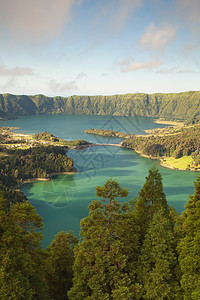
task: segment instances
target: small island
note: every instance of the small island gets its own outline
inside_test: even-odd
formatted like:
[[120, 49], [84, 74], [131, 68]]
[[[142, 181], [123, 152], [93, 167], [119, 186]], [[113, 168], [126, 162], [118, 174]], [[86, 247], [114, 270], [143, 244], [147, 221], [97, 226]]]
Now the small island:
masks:
[[87, 130], [83, 130], [84, 133], [92, 134], [97, 135], [108, 137], [127, 138], [129, 138], [133, 135], [129, 134], [120, 132], [111, 130], [95, 129], [89, 129]]

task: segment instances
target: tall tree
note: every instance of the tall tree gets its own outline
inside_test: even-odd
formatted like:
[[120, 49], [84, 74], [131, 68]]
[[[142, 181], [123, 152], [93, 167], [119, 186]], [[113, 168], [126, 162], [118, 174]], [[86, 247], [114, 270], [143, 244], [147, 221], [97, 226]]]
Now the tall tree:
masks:
[[73, 236], [72, 232], [67, 233], [62, 231], [57, 234], [54, 239], [50, 245], [47, 249], [48, 256], [47, 261], [47, 269], [50, 297], [55, 300], [68, 300], [67, 292], [72, 286], [73, 271], [72, 269], [74, 261], [73, 248], [77, 244], [78, 240]]
[[135, 212], [137, 220], [141, 230], [141, 241], [143, 240], [146, 233], [151, 220], [152, 220], [154, 213], [162, 206], [166, 213], [168, 212], [168, 205], [167, 203], [165, 194], [163, 190], [162, 177], [158, 169], [151, 168], [148, 175], [146, 178], [146, 181], [143, 186], [137, 198], [136, 199]]
[[162, 207], [158, 211], [154, 213], [153, 219], [151, 221], [146, 234], [141, 251], [140, 262], [141, 260], [141, 267], [140, 278], [143, 285], [143, 295], [144, 299], [156, 299], [160, 300], [165, 299], [182, 299], [181, 291], [179, 282], [177, 276], [178, 260], [176, 250], [176, 240], [174, 234], [174, 232], [170, 218], [166, 216], [165, 212]]
[[44, 251], [42, 250], [40, 242], [42, 238], [42, 234], [41, 232], [42, 226], [41, 217], [37, 214], [35, 210], [28, 201], [11, 206], [9, 212], [6, 206], [5, 201], [2, 197], [0, 200], [0, 217], [1, 223], [0, 250], [0, 299], [4, 300], [5, 299], [49, 299], [47, 291], [47, 287], [45, 278], [44, 263]]
[[112, 179], [108, 179], [103, 187], [97, 187], [96, 192], [98, 197], [102, 197], [103, 201], [93, 201], [89, 206], [90, 209], [89, 216], [81, 221], [81, 232], [82, 240], [75, 249], [75, 259], [74, 270], [75, 274], [73, 287], [68, 294], [70, 299], [76, 300], [95, 299], [101, 300], [112, 299], [133, 299], [136, 289], [127, 271], [128, 255], [124, 250], [125, 244], [125, 240], [121, 235], [125, 232], [120, 228], [123, 228], [124, 220], [122, 210], [122, 205], [116, 200], [117, 196], [122, 198], [128, 196], [128, 190], [119, 186], [118, 182]]
[[191, 300], [195, 300], [199, 299], [200, 291], [200, 176], [198, 176], [197, 180], [194, 185], [195, 189], [193, 196], [190, 196], [190, 199], [186, 205], [183, 214], [182, 219], [182, 223], [181, 227], [183, 236], [180, 240], [178, 247], [179, 256], [179, 260], [182, 273], [181, 285], [184, 291], [184, 299]]

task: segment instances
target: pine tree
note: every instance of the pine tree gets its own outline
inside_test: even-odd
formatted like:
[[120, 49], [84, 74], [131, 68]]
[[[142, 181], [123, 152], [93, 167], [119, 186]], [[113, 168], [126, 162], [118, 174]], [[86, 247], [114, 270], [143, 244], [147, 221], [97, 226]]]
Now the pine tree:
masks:
[[128, 195], [127, 189], [120, 187], [117, 181], [111, 179], [106, 181], [105, 186], [96, 188], [97, 196], [104, 199], [101, 201], [92, 201], [89, 207], [90, 209], [89, 216], [81, 221], [81, 232], [82, 240], [75, 249], [75, 259], [74, 270], [75, 274], [73, 287], [68, 294], [70, 299], [76, 300], [96, 299], [100, 300], [115, 299], [133, 299], [136, 292], [135, 284], [132, 281], [127, 271], [128, 255], [124, 250], [125, 246], [125, 239], [121, 236], [125, 231], [120, 229], [124, 226], [124, 221], [121, 204], [116, 200], [117, 196], [122, 198]]
[[49, 287], [50, 295], [54, 300], [68, 300], [67, 292], [72, 286], [73, 271], [72, 269], [74, 261], [73, 248], [77, 243], [77, 239], [73, 236], [72, 232], [67, 233], [62, 231], [57, 234], [54, 239], [50, 245], [47, 249], [48, 256], [47, 261], [47, 270]]
[[181, 285], [184, 291], [184, 299], [191, 300], [198, 300], [200, 296], [200, 175], [194, 185], [195, 188], [194, 195], [190, 196], [190, 200], [188, 202], [185, 207], [185, 211], [183, 212], [181, 230], [182, 228], [182, 238], [181, 238], [178, 246], [179, 258], [180, 265], [182, 273]]
[[0, 248], [0, 299], [25, 299], [27, 300], [36, 298], [37, 299], [49, 299], [47, 291], [47, 286], [45, 278], [44, 265], [44, 252], [41, 248], [40, 242], [42, 237], [41, 231], [42, 227], [41, 219], [29, 202], [18, 203], [10, 207], [9, 212], [6, 206], [5, 200], [1, 198], [0, 203], [0, 220], [1, 225]]
[[144, 296], [143, 294], [144, 299], [156, 299], [160, 300], [165, 299], [182, 299], [180, 285], [178, 280], [177, 275], [178, 260], [176, 250], [176, 241], [170, 218], [166, 216], [165, 212], [162, 207], [155, 212], [152, 220], [148, 228], [141, 251], [141, 255], [140, 259], [141, 263], [141, 269], [140, 278], [143, 285]]
[[146, 181], [143, 186], [140, 192], [139, 191], [139, 195], [136, 199], [135, 212], [137, 220], [141, 230], [141, 244], [147, 231], [149, 224], [152, 219], [155, 212], [162, 206], [166, 213], [168, 212], [168, 205], [167, 203], [165, 194], [163, 190], [162, 178], [160, 173], [158, 169], [151, 168], [148, 175], [146, 178]]

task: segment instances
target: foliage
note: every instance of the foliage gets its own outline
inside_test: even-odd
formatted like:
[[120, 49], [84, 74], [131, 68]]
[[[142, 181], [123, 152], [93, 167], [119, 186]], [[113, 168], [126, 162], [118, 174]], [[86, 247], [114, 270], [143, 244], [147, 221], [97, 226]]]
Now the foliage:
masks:
[[37, 134], [34, 134], [33, 137], [34, 139], [39, 140], [49, 141], [53, 142], [57, 142], [60, 140], [52, 134], [48, 133], [45, 131], [46, 132], [41, 132]]
[[47, 261], [47, 278], [48, 280], [50, 297], [55, 300], [68, 300], [67, 292], [72, 286], [73, 271], [72, 268], [74, 262], [74, 258], [73, 251], [74, 247], [77, 243], [78, 239], [73, 236], [72, 232], [67, 233], [62, 231], [57, 234], [54, 239], [50, 245], [47, 249], [48, 256]]
[[199, 104], [200, 100], [200, 92], [196, 91], [189, 91], [191, 92], [164, 94], [149, 94], [142, 93], [107, 96], [77, 96], [75, 95], [67, 98], [61, 97], [47, 97], [43, 95], [37, 95], [33, 96], [4, 94], [0, 94], [0, 112], [8, 115], [15, 116], [26, 114], [55, 114], [59, 113], [74, 114], [88, 114], [111, 115], [136, 116], [159, 117], [186, 119], [194, 119], [199, 117], [200, 113], [200, 108]]
[[143, 186], [139, 193], [139, 194], [136, 200], [135, 211], [136, 216], [138, 224], [139, 224], [141, 232], [141, 240], [142, 242], [146, 233], [150, 223], [153, 218], [154, 214], [156, 213], [159, 208], [164, 208], [163, 209], [167, 215], [168, 213], [168, 207], [165, 194], [163, 191], [163, 187], [161, 174], [160, 174], [158, 169], [153, 168], [149, 170], [149, 173]]
[[19, 190], [14, 190], [5, 186], [1, 185], [0, 184], [0, 189], [2, 193], [6, 206], [9, 210], [11, 207], [11, 206], [17, 203], [21, 203], [27, 200], [26, 195], [25, 197], [24, 193]]
[[86, 141], [81, 139], [77, 140], [73, 140], [69, 141], [62, 139], [58, 138], [52, 134], [49, 133], [45, 131], [46, 132], [41, 132], [37, 134], [34, 134], [33, 137], [35, 139], [38, 141], [46, 141], [52, 143], [61, 144], [59, 145], [74, 146], [89, 145], [90, 143]]
[[153, 217], [150, 223], [142, 246], [140, 258], [141, 266], [140, 264], [141, 271], [140, 276], [141, 282], [143, 286], [143, 295], [144, 299], [182, 299], [180, 285], [177, 276], [177, 270], [178, 265], [176, 249], [176, 241], [175, 236], [170, 218], [166, 214], [162, 207], [155, 212]]
[[[124, 234], [124, 230], [120, 230], [124, 227], [126, 220], [122, 213], [122, 205], [115, 199], [118, 197], [126, 197], [128, 193], [127, 189], [121, 188], [116, 180], [108, 179], [103, 187], [97, 186], [96, 191], [98, 197], [102, 197], [103, 201], [94, 201], [89, 205], [90, 211], [89, 216], [81, 221], [81, 232], [82, 240], [75, 249], [75, 257], [74, 270], [75, 274], [73, 287], [68, 294], [70, 299], [120, 299], [132, 299], [133, 295], [136, 294], [137, 290], [134, 280], [127, 271], [128, 255], [130, 248], [126, 251], [126, 242]], [[134, 246], [132, 251], [136, 250]], [[137, 240], [134, 242], [137, 244]]]
[[0, 203], [0, 263], [0, 297], [2, 300], [7, 299], [23, 299], [27, 300], [32, 299], [48, 299], [47, 288], [44, 269], [44, 260], [45, 256], [40, 243], [42, 236], [41, 230], [42, 226], [41, 217], [36, 212], [35, 208], [33, 208], [29, 202], [17, 203], [11, 207], [9, 211], [7, 209], [3, 198], [1, 196]]
[[73, 163], [72, 159], [66, 156], [64, 148], [60, 147], [48, 146], [50, 147], [38, 147], [32, 148], [25, 150], [9, 150], [7, 151], [9, 155], [1, 158], [0, 161], [0, 182], [7, 187], [11, 187], [15, 185], [28, 178], [38, 178], [40, 177], [45, 178], [48, 174], [58, 172], [70, 172], [74, 171]]
[[180, 129], [172, 129], [169, 133], [161, 135], [160, 134], [145, 136], [133, 136], [130, 138], [125, 140], [122, 144], [123, 147], [139, 151], [143, 154], [154, 157], [159, 157], [163, 156], [170, 157], [179, 158], [183, 156], [188, 156], [192, 155], [194, 159], [198, 158], [200, 154], [200, 125], [195, 125], [197, 126], [184, 127]]
[[200, 175], [195, 183], [195, 191], [193, 196], [190, 196], [190, 199], [186, 205], [183, 215], [182, 223], [180, 225], [182, 233], [182, 237], [179, 242], [178, 248], [179, 254], [179, 260], [182, 273], [181, 284], [184, 291], [184, 299], [188, 299], [195, 300], [199, 299], [200, 291], [200, 237]]
[[[154, 299], [199, 300], [200, 287], [200, 175], [195, 184], [195, 193], [191, 196], [181, 217], [177, 213], [173, 207], [168, 207], [163, 188], [161, 175], [157, 169], [150, 169], [145, 182], [137, 198], [127, 203], [121, 204], [118, 199], [127, 197], [128, 190], [120, 186], [118, 182], [110, 177], [103, 186], [96, 186], [96, 195], [103, 200], [92, 201], [89, 206], [89, 216], [81, 221], [81, 238], [78, 242], [71, 232], [61, 232], [57, 234], [52, 242], [46, 250], [41, 249], [42, 231], [42, 219], [28, 201], [7, 187], [3, 187], [3, 192], [7, 199], [0, 192], [0, 299], [4, 300], [8, 299], [37, 300], [62, 299], [84, 300], [91, 299], [105, 300], [134, 299], [143, 300]], [[60, 149], [54, 149], [58, 155]]]
[[82, 131], [89, 134], [91, 134], [100, 135], [108, 137], [113, 137], [124, 138], [128, 138], [132, 135], [116, 131], [111, 130], [95, 129], [89, 129], [87, 130]]

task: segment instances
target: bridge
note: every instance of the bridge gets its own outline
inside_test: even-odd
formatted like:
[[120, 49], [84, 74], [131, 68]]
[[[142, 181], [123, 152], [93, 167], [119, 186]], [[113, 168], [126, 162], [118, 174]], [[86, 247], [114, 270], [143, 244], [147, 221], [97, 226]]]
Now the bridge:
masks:
[[110, 146], [121, 147], [121, 143], [119, 144], [97, 144], [94, 143], [90, 145], [93, 146]]

